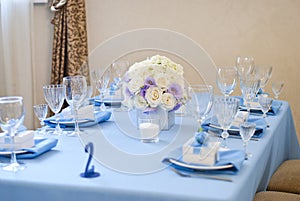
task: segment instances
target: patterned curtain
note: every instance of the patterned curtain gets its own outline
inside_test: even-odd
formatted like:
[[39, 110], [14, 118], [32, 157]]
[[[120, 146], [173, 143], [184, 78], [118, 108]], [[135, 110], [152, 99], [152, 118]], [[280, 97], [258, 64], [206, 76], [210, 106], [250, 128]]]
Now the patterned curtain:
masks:
[[89, 84], [89, 71], [87, 59], [88, 57], [87, 30], [86, 25], [86, 21], [85, 0], [53, 0], [51, 10], [55, 12], [52, 21], [53, 26], [54, 25], [53, 51], [52, 54], [52, 65], [51, 84], [57, 84], [62, 83], [62, 79], [66, 76], [81, 75], [85, 75]]

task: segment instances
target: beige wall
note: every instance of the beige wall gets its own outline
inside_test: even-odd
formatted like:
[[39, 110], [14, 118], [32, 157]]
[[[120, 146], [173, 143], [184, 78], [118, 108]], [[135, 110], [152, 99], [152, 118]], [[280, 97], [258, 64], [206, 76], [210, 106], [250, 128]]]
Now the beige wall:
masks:
[[[296, 0], [213, 0], [86, 0], [88, 24], [89, 47], [90, 51], [102, 42], [109, 38], [126, 31], [141, 28], [162, 28], [172, 30], [183, 34], [200, 44], [210, 55], [217, 65], [234, 65], [236, 55], [253, 55], [257, 64], [272, 64], [274, 69], [271, 81], [279, 79], [285, 81], [285, 88], [280, 98], [288, 101], [291, 105], [296, 125], [300, 132], [300, 106], [297, 95], [300, 90], [300, 86], [297, 82], [300, 71], [300, 1]], [[36, 58], [37, 98], [39, 102], [42, 98], [41, 89], [43, 84], [49, 82], [51, 54], [52, 27], [50, 23], [51, 14], [46, 5], [40, 5], [35, 8], [36, 38]], [[266, 92], [271, 92], [270, 83], [266, 88]]]

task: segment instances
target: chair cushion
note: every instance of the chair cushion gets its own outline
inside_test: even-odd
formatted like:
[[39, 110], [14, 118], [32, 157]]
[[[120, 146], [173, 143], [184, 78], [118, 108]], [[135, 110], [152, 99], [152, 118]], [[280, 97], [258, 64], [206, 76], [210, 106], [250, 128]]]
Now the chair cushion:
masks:
[[267, 190], [272, 191], [276, 191], [300, 194], [300, 160], [288, 160], [284, 162], [283, 162], [275, 172], [272, 176], [267, 188]]
[[291, 193], [280, 192], [270, 191], [263, 191], [265, 192], [260, 192], [256, 193], [256, 194], [253, 201], [299, 201], [300, 199], [300, 195], [295, 194]]

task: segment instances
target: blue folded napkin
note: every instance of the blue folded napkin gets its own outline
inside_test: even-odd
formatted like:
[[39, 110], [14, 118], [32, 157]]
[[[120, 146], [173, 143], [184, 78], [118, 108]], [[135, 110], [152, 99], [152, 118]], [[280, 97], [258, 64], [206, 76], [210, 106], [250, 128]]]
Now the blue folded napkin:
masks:
[[[88, 120], [87, 122], [81, 123], [78, 125], [81, 127], [87, 127], [92, 126], [105, 121], [109, 120], [111, 116], [111, 112], [107, 111], [98, 111], [100, 112], [95, 112], [94, 115], [95, 119], [94, 120], [90, 119], [78, 119], [81, 120]], [[75, 127], [74, 126], [73, 122], [72, 124], [68, 123], [63, 123], [65, 122], [69, 122], [73, 120], [73, 119], [68, 118], [66, 119], [60, 119], [59, 122], [61, 128], [71, 127]], [[44, 119], [45, 124], [49, 126], [50, 127], [55, 128], [56, 125], [55, 120], [55, 116], [51, 116], [53, 117], [50, 117], [45, 120]]]
[[[249, 122], [254, 122], [256, 125], [255, 133], [254, 133], [253, 137], [258, 138], [262, 137], [262, 136], [265, 131], [267, 127], [267, 125], [264, 119], [259, 117], [249, 116], [248, 121]], [[202, 124], [202, 128], [205, 132], [206, 131], [210, 130], [216, 132], [221, 132], [222, 130], [213, 126], [217, 124], [215, 123], [217, 121], [215, 117], [211, 117], [213, 118], [209, 118]], [[239, 135], [239, 128], [235, 126], [231, 126], [228, 132], [231, 135]]]
[[[282, 102], [278, 100], [273, 100], [272, 103], [270, 110], [267, 113], [267, 115], [274, 115], [278, 114], [279, 111], [282, 104]], [[258, 114], [262, 114], [264, 113], [260, 110], [262, 109], [256, 108], [258, 109], [254, 108], [251, 108], [250, 111], [250, 113]], [[241, 99], [241, 105], [240, 110], [243, 111], [247, 111], [246, 105], [245, 107], [244, 104], [242, 97]]]
[[21, 154], [17, 154], [17, 158], [20, 159], [29, 159], [34, 158], [50, 150], [56, 146], [58, 141], [58, 139], [54, 138], [44, 138], [42, 139], [36, 139], [34, 140], [35, 144], [36, 145], [30, 148], [23, 149], [21, 149], [26, 151], [26, 153]]
[[[175, 168], [186, 171], [190, 171], [195, 172], [200, 171], [204, 173], [211, 174], [237, 174], [237, 173], [242, 167], [243, 163], [245, 159], [245, 153], [244, 151], [235, 149], [236, 150], [223, 150], [218, 152], [218, 160], [215, 164], [214, 166], [220, 166], [231, 165], [231, 167], [225, 168], [216, 169], [212, 169], [208, 168], [211, 166], [205, 166], [200, 164], [188, 163], [184, 162], [182, 159], [182, 153], [181, 148], [177, 148], [177, 149], [171, 152], [168, 157], [166, 157], [163, 161], [165, 164], [166, 162], [170, 165]], [[202, 166], [201, 170], [193, 168], [190, 168], [185, 164], [190, 165], [196, 165]], [[172, 163], [167, 159], [169, 158], [173, 158], [173, 159], [178, 161], [180, 163]], [[208, 167], [206, 168], [203, 169], [203, 167]]]

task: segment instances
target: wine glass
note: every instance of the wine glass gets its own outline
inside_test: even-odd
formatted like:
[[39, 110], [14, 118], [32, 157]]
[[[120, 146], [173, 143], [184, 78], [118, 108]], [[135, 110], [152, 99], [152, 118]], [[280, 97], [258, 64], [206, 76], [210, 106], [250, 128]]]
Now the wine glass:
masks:
[[238, 73], [239, 78], [242, 79], [246, 78], [248, 75], [253, 73], [254, 69], [254, 61], [253, 57], [245, 56], [238, 56], [236, 59], [236, 65]]
[[1, 97], [0, 100], [0, 121], [1, 129], [9, 134], [11, 138], [12, 151], [11, 152], [11, 160], [9, 164], [3, 166], [2, 169], [4, 170], [16, 172], [16, 171], [23, 170], [26, 166], [23, 164], [18, 163], [15, 152], [14, 142], [14, 138], [17, 131], [17, 130], [23, 122], [25, 114], [24, 104], [23, 102], [23, 98], [18, 96], [10, 96], [8, 97]]
[[256, 66], [255, 69], [255, 73], [257, 77], [261, 80], [260, 85], [261, 90], [263, 93], [264, 89], [264, 88], [271, 77], [272, 73], [272, 69], [274, 68], [270, 65], [266, 65], [268, 66]]
[[198, 131], [200, 132], [202, 130], [201, 126], [204, 120], [209, 113], [212, 107], [213, 103], [213, 87], [210, 85], [193, 85], [189, 87], [189, 97], [190, 99], [188, 103], [188, 107], [192, 115], [197, 118], [197, 121], [199, 125]]
[[245, 152], [245, 160], [248, 160], [252, 155], [252, 154], [247, 152], [247, 146], [249, 141], [253, 135], [255, 131], [256, 125], [255, 123], [251, 122], [245, 122], [240, 125], [240, 134], [242, 139]]
[[120, 85], [122, 84], [122, 80], [123, 76], [127, 70], [129, 66], [129, 61], [125, 60], [121, 60], [114, 62], [112, 65], [112, 71], [114, 78], [113, 78], [115, 86], [116, 86], [116, 90], [120, 89], [121, 87]]
[[[266, 119], [267, 115], [267, 113], [271, 107], [273, 99], [267, 94], [263, 93], [265, 94], [259, 94], [258, 97], [258, 101], [261, 107], [261, 109], [263, 113], [263, 118]], [[268, 127], [269, 125], [266, 121], [266, 120], [265, 121], [267, 124]]]
[[227, 97], [233, 92], [236, 86], [237, 80], [237, 68], [235, 67], [222, 67], [218, 69], [217, 79], [217, 83], [218, 87], [224, 96]]
[[78, 111], [79, 107], [83, 101], [86, 96], [87, 90], [87, 84], [86, 79], [84, 76], [78, 75], [76, 76], [68, 76], [63, 78], [63, 83], [66, 87], [66, 100], [69, 105], [70, 105], [73, 116], [75, 127], [74, 131], [70, 134], [67, 135], [69, 136], [78, 136], [80, 133], [80, 131], [78, 123]]
[[251, 103], [252, 102], [253, 102], [259, 89], [261, 80], [256, 77], [252, 75], [253, 76], [248, 75], [250, 76], [244, 78], [240, 80], [242, 94], [244, 105], [246, 106], [247, 110], [247, 111], [250, 115]]
[[278, 98], [284, 86], [284, 82], [280, 81], [276, 81], [272, 83], [272, 90], [274, 94], [275, 98], [275, 99], [279, 99]]
[[65, 98], [66, 90], [66, 86], [62, 84], [54, 84], [52, 85], [47, 85], [43, 87], [43, 91], [45, 99], [52, 112], [55, 114], [56, 127], [53, 133], [51, 134], [60, 135], [62, 134], [62, 129], [60, 128], [59, 121], [59, 116], [58, 114], [61, 109]]
[[223, 131], [220, 136], [224, 139], [223, 148], [227, 148], [226, 140], [229, 136], [228, 130], [236, 115], [238, 111], [239, 107], [240, 101], [238, 98], [230, 97], [223, 97], [219, 96], [215, 98], [214, 105], [214, 113], [217, 119], [217, 120]]
[[106, 111], [106, 108], [104, 102], [104, 98], [105, 94], [107, 91], [108, 86], [110, 79], [111, 74], [111, 70], [112, 69], [108, 68], [104, 71], [104, 73], [102, 69], [93, 69], [92, 72], [92, 78], [95, 82], [95, 85], [100, 94], [100, 103], [101, 101], [100, 110], [102, 111]]
[[44, 121], [47, 115], [48, 111], [48, 105], [46, 104], [38, 104], [33, 106], [35, 115], [36, 115], [39, 120], [41, 125], [41, 129], [38, 133], [42, 135], [45, 135], [46, 133], [45, 125]]

